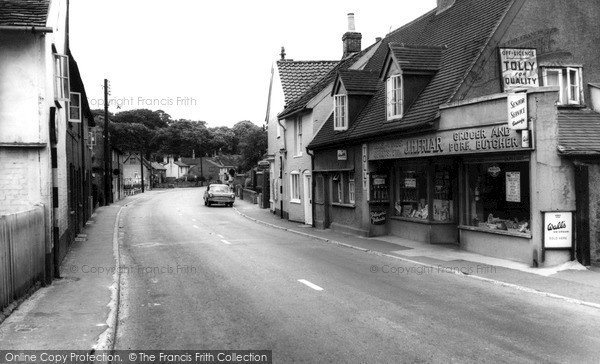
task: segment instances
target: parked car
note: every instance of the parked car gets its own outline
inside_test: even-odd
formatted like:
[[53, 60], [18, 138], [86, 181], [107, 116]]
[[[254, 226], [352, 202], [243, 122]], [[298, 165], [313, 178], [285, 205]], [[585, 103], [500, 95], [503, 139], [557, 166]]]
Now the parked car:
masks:
[[228, 206], [233, 206], [235, 198], [235, 195], [231, 187], [225, 184], [210, 184], [204, 194], [204, 202], [205, 206], [210, 206], [214, 203], [219, 203], [224, 204]]

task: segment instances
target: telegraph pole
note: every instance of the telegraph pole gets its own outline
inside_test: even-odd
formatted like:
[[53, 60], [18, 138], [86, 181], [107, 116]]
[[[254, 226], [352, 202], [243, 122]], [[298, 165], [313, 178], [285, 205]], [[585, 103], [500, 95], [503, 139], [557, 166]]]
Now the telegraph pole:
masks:
[[111, 150], [109, 138], [109, 126], [110, 124], [108, 114], [108, 106], [109, 84], [107, 79], [104, 79], [104, 148], [104, 184], [105, 206], [112, 202], [112, 169]]

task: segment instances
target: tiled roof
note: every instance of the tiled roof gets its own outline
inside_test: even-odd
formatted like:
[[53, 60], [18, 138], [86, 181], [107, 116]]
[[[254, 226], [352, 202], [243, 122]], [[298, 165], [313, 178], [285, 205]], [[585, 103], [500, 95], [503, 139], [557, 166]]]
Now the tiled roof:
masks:
[[442, 53], [445, 47], [432, 46], [409, 45], [402, 43], [389, 43], [390, 51], [402, 70], [432, 71], [436, 71], [440, 69], [441, 63]]
[[278, 115], [279, 120], [287, 116], [303, 109], [309, 101], [334, 81], [339, 70], [346, 70], [364, 54], [370, 49], [368, 48], [341, 61], [338, 61], [334, 67], [303, 94], [298, 98], [286, 106], [284, 110]]
[[445, 47], [441, 55], [439, 71], [432, 77], [429, 83], [399, 121], [386, 123], [385, 106], [385, 84], [381, 81], [378, 91], [347, 131], [333, 132], [333, 120], [328, 120], [310, 144], [309, 148], [324, 147], [384, 135], [391, 136], [407, 129], [426, 128], [437, 116], [439, 105], [448, 102], [474, 62], [476, 61], [484, 47], [513, 2], [512, 0], [497, 0], [492, 2], [485, 0], [456, 0], [455, 4], [447, 10], [437, 15], [435, 9], [389, 34], [382, 40], [382, 44], [365, 66], [365, 70], [381, 71], [387, 56], [390, 42], [424, 46]]
[[559, 142], [559, 154], [582, 155], [600, 155], [600, 114], [596, 112], [588, 110], [560, 110], [558, 114]]
[[372, 71], [367, 71], [350, 69], [348, 70], [340, 70], [337, 75], [344, 85], [345, 88], [348, 93], [357, 92], [364, 92], [373, 93], [377, 91], [379, 80], [378, 72]]
[[190, 166], [185, 163], [177, 161], [175, 161], [174, 164], [181, 167], [188, 167]]
[[42, 27], [46, 26], [50, 0], [0, 0], [0, 26], [35, 26]]
[[151, 165], [152, 169], [159, 170], [166, 170], [166, 167], [165, 167], [161, 164], [157, 162], [153, 161], [152, 160]]
[[182, 157], [180, 161], [189, 166], [193, 166], [199, 164], [201, 159], [200, 158], [196, 158]]
[[286, 105], [299, 97], [334, 67], [340, 61], [304, 61], [278, 60], [277, 65], [281, 80]]

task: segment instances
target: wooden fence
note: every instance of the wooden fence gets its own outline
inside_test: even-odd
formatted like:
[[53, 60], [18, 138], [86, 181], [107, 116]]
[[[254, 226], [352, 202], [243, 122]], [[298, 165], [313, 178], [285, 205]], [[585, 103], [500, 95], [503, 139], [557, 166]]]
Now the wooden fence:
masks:
[[43, 280], [45, 265], [45, 219], [43, 206], [36, 206], [31, 210], [0, 216], [0, 310], [21, 297], [34, 285]]

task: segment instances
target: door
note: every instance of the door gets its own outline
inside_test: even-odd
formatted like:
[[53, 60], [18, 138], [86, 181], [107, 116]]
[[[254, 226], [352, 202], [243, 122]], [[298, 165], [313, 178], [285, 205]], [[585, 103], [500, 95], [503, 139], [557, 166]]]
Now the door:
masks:
[[312, 206], [312, 177], [309, 172], [305, 172], [304, 177], [304, 206], [305, 224], [309, 225], [313, 225]]

